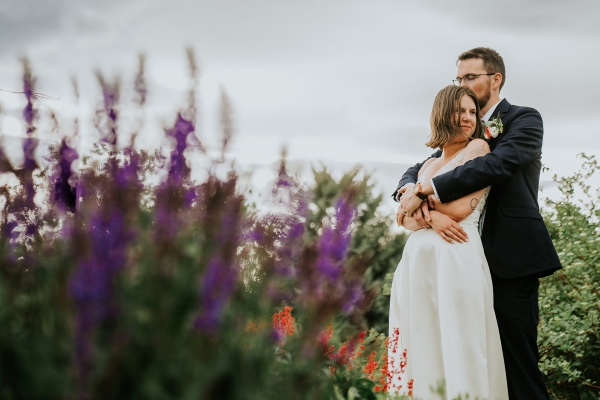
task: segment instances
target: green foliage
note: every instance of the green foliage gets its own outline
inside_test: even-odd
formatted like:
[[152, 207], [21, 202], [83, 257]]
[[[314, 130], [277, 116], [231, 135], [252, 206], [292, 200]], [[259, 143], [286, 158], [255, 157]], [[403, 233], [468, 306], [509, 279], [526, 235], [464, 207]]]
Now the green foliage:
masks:
[[337, 198], [351, 187], [356, 189], [356, 202], [359, 214], [356, 220], [349, 255], [349, 259], [363, 259], [368, 266], [364, 273], [364, 286], [373, 289], [376, 293], [372, 306], [365, 315], [367, 325], [379, 332], [387, 334], [389, 314], [389, 297], [384, 295], [383, 291], [385, 275], [392, 274], [399, 263], [407, 236], [403, 234], [393, 234], [389, 228], [396, 223], [391, 216], [378, 210], [383, 200], [383, 194], [375, 196], [373, 192], [374, 185], [370, 176], [362, 172], [360, 167], [356, 167], [336, 180], [326, 168], [313, 169], [314, 185], [310, 188], [313, 195], [311, 202], [308, 225], [311, 237], [316, 237], [329, 216]]
[[[396, 264], [404, 241], [389, 234], [390, 219], [376, 213], [382, 197], [374, 198], [367, 177], [359, 181], [356, 169], [338, 183], [324, 172], [314, 191], [304, 191], [289, 180], [277, 190], [287, 191], [285, 209], [263, 216], [248, 207], [236, 190], [236, 174], [232, 172], [224, 180], [212, 175], [198, 185], [186, 181], [178, 186], [162, 185], [151, 190], [133, 181], [116, 188], [115, 176], [142, 177], [163, 167], [157, 155], [142, 154], [136, 175], [123, 173], [127, 162], [114, 163], [123, 155], [100, 150], [84, 163], [90, 167], [82, 172], [86, 193], [76, 214], [55, 215], [51, 208], [48, 217], [57, 227], [54, 231], [26, 244], [5, 234], [0, 239], [0, 399], [66, 399], [80, 395], [92, 399], [120, 398], [137, 399], [279, 399], [283, 395], [290, 399], [375, 398], [375, 384], [361, 372], [367, 357], [359, 354], [352, 369], [342, 358], [326, 357], [318, 336], [332, 321], [337, 329], [331, 339], [339, 352], [365, 328], [365, 316], [380, 277]], [[339, 215], [338, 202], [350, 192], [354, 193], [352, 204], [360, 209], [353, 223], [351, 248], [340, 262], [341, 276], [330, 284], [314, 265], [323, 251], [317, 245]], [[110, 273], [115, 254], [122, 254], [124, 261], [92, 307], [73, 297], [74, 285], [89, 290]], [[197, 327], [198, 316], [216, 307], [203, 301], [214, 287], [224, 287], [231, 281], [230, 292], [215, 292], [222, 307], [212, 328]], [[284, 306], [293, 307], [295, 332], [281, 341], [276, 340], [272, 319]], [[347, 289], [358, 282], [366, 296], [353, 311], [341, 312], [345, 304], [354, 302]], [[89, 260], [97, 262], [96, 277], [87, 283], [74, 279]], [[365, 345], [368, 351], [378, 348], [378, 357], [382, 357], [384, 336], [372, 331]], [[293, 214], [304, 197], [312, 202], [307, 218]], [[299, 220], [304, 233], [297, 236], [289, 231]], [[88, 317], [93, 323], [87, 331], [77, 328]], [[387, 303], [384, 299], [385, 317], [378, 315], [382, 326], [387, 324]], [[110, 312], [92, 318], [105, 304]], [[195, 202], [183, 206], [190, 193], [195, 194]], [[208, 272], [215, 260], [221, 263], [219, 270]], [[104, 221], [122, 221], [126, 225], [106, 225]], [[292, 273], [282, 272], [281, 263], [286, 263]], [[202, 285], [208, 279], [216, 279], [212, 286]]]
[[[598, 192], [594, 193], [587, 182], [600, 168], [595, 158], [582, 155], [584, 161], [581, 171], [569, 177], [556, 179], [563, 197], [560, 201], [548, 201], [549, 206], [545, 214], [545, 221], [564, 268], [552, 275], [543, 279], [540, 288], [540, 319], [538, 343], [540, 351], [542, 371], [547, 375], [550, 393], [557, 399], [589, 400], [600, 398], [600, 271], [600, 229], [598, 225], [600, 218], [600, 199]], [[582, 196], [581, 200], [575, 200], [577, 196]]]

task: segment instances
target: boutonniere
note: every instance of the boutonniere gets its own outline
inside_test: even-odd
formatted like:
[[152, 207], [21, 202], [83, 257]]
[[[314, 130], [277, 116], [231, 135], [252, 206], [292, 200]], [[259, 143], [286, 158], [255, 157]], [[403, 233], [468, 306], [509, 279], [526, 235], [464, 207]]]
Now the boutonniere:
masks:
[[483, 122], [483, 135], [486, 140], [491, 140], [489, 139], [495, 138], [501, 133], [503, 132], [503, 125], [499, 116], [491, 120]]

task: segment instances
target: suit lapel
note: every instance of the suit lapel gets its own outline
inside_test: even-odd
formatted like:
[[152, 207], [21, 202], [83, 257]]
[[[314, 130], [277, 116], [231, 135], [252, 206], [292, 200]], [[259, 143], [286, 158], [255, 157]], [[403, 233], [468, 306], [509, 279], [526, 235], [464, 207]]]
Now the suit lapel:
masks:
[[504, 98], [498, 105], [494, 111], [490, 119], [491, 120], [499, 117], [502, 122], [504, 126], [503, 133], [498, 135], [496, 138], [491, 139], [488, 143], [492, 151], [499, 141], [503, 138], [507, 128], [506, 124], [505, 117], [509, 110], [512, 105]]
[[498, 105], [494, 111], [492, 115], [491, 119], [493, 119], [499, 116], [500, 116], [501, 120], [503, 116], [509, 111], [511, 104], [505, 99], [503, 99]]

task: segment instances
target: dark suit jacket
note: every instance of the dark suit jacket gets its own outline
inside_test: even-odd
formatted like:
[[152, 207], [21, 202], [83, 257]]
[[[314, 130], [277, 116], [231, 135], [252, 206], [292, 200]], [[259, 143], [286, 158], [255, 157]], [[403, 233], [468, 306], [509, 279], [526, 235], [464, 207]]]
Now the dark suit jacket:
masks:
[[[543, 125], [541, 116], [535, 109], [510, 105], [504, 98], [497, 106], [493, 118], [500, 116], [504, 128], [502, 133], [489, 141], [491, 152], [485, 156], [476, 158], [449, 172], [433, 178], [433, 182], [442, 203], [449, 202], [492, 185], [488, 199], [482, 234], [482, 242], [492, 274], [502, 279], [509, 279], [527, 276], [547, 276], [562, 267], [540, 213], [537, 199], [541, 166], [541, 152], [543, 136]], [[422, 163], [409, 168], [402, 177], [397, 189], [408, 183], [415, 183]], [[431, 156], [438, 157], [442, 153], [438, 151]]]

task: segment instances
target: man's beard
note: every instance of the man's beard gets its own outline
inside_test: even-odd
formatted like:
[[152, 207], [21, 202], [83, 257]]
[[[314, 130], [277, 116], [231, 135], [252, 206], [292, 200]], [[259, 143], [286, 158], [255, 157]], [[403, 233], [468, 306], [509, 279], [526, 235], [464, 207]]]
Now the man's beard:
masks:
[[486, 91], [482, 96], [477, 98], [479, 105], [480, 109], [483, 109], [490, 99], [491, 97], [491, 85], [488, 83], [486, 90]]

